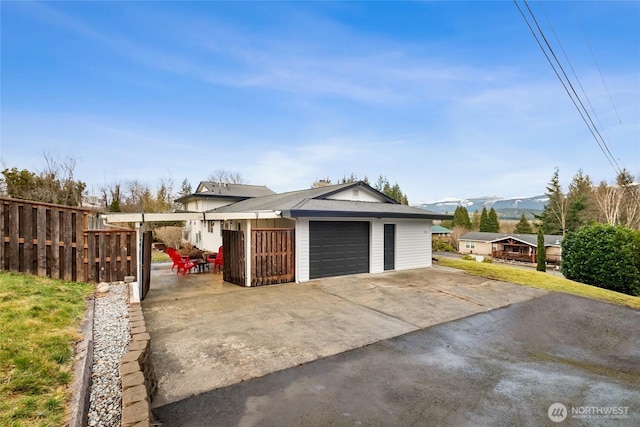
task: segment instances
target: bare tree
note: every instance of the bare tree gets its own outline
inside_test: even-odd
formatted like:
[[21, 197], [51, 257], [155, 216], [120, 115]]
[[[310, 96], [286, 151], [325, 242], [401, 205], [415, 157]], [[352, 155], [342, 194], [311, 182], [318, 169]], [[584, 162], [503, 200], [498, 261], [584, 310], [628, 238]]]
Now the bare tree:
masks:
[[640, 228], [640, 185], [634, 182], [634, 177], [627, 171], [623, 169], [616, 179], [616, 183], [609, 185], [603, 180], [595, 190], [594, 194], [601, 216], [601, 220], [611, 225], [622, 225], [632, 228]]
[[244, 180], [238, 172], [229, 171], [224, 169], [218, 169], [211, 174], [208, 179], [209, 181], [213, 181], [217, 182], [235, 184], [244, 184], [245, 182]]
[[617, 186], [609, 185], [603, 180], [596, 189], [594, 193], [596, 202], [598, 206], [603, 221], [611, 225], [615, 225], [618, 224], [622, 199], [621, 194]]

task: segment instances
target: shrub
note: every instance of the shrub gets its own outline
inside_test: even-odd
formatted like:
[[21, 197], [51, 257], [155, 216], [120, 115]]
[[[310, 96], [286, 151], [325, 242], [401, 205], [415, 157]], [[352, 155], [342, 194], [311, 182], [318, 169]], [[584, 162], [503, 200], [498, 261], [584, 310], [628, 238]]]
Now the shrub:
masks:
[[490, 257], [484, 257], [482, 261], [484, 263], [493, 263], [493, 259]]
[[456, 252], [455, 248], [453, 246], [446, 242], [442, 240], [438, 239], [433, 239], [432, 244], [432, 250], [435, 252]]
[[164, 227], [159, 227], [155, 229], [154, 234], [156, 238], [164, 243], [169, 247], [178, 248], [181, 246], [182, 240], [182, 234], [183, 228], [175, 226], [166, 226]]
[[640, 232], [621, 226], [615, 227], [610, 225], [593, 223], [582, 227], [577, 231], [566, 236], [562, 244], [562, 259], [561, 270], [565, 277], [572, 280], [631, 295], [640, 295]]
[[460, 259], [467, 261], [476, 261], [476, 258], [474, 256], [470, 255], [465, 255]]

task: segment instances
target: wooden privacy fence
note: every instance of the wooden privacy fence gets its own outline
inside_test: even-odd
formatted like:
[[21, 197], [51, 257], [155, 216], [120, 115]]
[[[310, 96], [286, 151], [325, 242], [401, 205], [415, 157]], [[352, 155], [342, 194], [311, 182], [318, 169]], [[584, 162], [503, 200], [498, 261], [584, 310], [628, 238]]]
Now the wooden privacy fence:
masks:
[[72, 281], [91, 282], [123, 280], [125, 276], [135, 276], [137, 271], [136, 258], [136, 230], [122, 229], [103, 229], [87, 230], [88, 226], [97, 226], [98, 214], [88, 209], [0, 197], [0, 229], [1, 233], [0, 248], [0, 269]]
[[[253, 229], [250, 234], [251, 242], [251, 286], [259, 286], [291, 282], [295, 279], [295, 242], [293, 229]], [[245, 257], [245, 236], [242, 231], [228, 230], [223, 230], [223, 254], [224, 258], [223, 267], [223, 280], [242, 286], [246, 286]]]
[[251, 265], [252, 275], [251, 286], [258, 286], [282, 283], [294, 282], [295, 272], [294, 229], [253, 229], [251, 239], [252, 261]]
[[245, 261], [244, 238], [244, 234], [242, 231], [230, 230], [223, 230], [223, 280], [227, 282], [236, 284], [241, 286], [245, 286]]

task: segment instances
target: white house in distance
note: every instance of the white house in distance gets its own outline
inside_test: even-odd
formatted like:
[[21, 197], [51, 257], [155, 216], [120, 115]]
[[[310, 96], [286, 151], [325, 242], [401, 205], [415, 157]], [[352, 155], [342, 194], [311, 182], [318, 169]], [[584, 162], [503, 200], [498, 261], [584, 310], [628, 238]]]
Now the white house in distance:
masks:
[[[287, 281], [305, 282], [316, 278], [363, 273], [379, 273], [384, 271], [431, 267], [431, 228], [433, 220], [450, 219], [452, 215], [445, 215], [400, 204], [363, 182], [355, 182], [276, 194], [261, 186], [259, 191], [272, 193], [266, 195], [251, 197], [245, 193], [244, 200], [207, 210], [201, 219], [190, 221], [191, 232], [200, 233], [196, 240], [201, 248], [212, 249], [206, 242], [215, 242], [221, 229], [224, 236], [225, 280], [245, 286], [256, 286]], [[183, 203], [202, 203], [198, 205], [191, 205], [189, 210], [204, 209], [201, 183], [196, 194], [177, 200]], [[220, 203], [219, 197], [226, 190], [222, 183], [222, 187], [213, 186], [204, 191], [213, 202]], [[287, 261], [279, 261], [287, 255]]]
[[[193, 194], [181, 197], [175, 201], [182, 204], [184, 212], [205, 212], [251, 198], [275, 194], [272, 190], [264, 186], [225, 183], [221, 182], [201, 181]], [[187, 220], [185, 226], [185, 240], [193, 245], [205, 250], [215, 252], [222, 244], [221, 221], [205, 220], [203, 215], [203, 220]]]

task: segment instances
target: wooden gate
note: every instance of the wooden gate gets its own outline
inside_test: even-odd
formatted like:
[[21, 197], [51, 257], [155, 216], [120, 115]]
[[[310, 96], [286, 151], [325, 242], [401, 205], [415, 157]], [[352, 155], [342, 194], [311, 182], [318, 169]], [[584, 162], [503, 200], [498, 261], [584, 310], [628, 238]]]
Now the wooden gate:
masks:
[[142, 270], [141, 293], [142, 291], [141, 300], [143, 300], [150, 288], [151, 276], [151, 256], [152, 252], [153, 232], [149, 230], [144, 232], [142, 238]]
[[230, 230], [223, 230], [223, 280], [227, 282], [236, 284], [241, 286], [245, 286], [245, 265], [244, 234], [242, 231]]
[[295, 246], [294, 229], [253, 229], [251, 232], [251, 248], [252, 252], [251, 273], [251, 286], [259, 286], [292, 282], [295, 278]]

